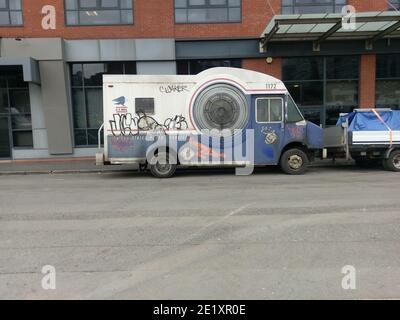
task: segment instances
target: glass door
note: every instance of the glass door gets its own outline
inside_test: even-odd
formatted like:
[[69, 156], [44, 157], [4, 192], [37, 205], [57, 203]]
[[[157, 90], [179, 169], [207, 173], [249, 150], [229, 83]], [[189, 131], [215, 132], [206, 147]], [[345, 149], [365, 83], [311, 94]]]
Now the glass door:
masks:
[[9, 117], [0, 114], [0, 159], [4, 159], [11, 158], [11, 150], [9, 128]]
[[29, 88], [29, 83], [24, 81], [22, 67], [10, 66], [0, 66], [0, 159], [12, 158], [12, 148], [32, 148], [33, 146], [30, 103]]

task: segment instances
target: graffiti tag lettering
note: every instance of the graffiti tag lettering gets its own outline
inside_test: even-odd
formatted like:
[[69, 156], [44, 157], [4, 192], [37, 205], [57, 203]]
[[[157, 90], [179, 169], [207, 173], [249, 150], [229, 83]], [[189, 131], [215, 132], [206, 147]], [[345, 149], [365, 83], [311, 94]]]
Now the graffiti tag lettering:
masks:
[[297, 139], [302, 137], [303, 135], [303, 128], [297, 127], [289, 127], [288, 130], [289, 133], [292, 138], [297, 138]]
[[262, 130], [262, 134], [266, 135], [264, 140], [266, 144], [271, 145], [269, 144], [274, 144], [278, 139], [278, 137], [275, 131], [271, 128], [267, 127], [263, 127]]
[[169, 130], [184, 130], [188, 129], [188, 125], [185, 118], [181, 114], [180, 116], [176, 115], [175, 117], [166, 119], [163, 126]]
[[169, 130], [188, 130], [188, 125], [185, 118], [181, 115], [177, 115], [171, 118], [167, 118], [164, 122], [164, 124], [159, 123], [157, 120], [143, 112], [138, 112], [136, 116], [135, 116], [130, 113], [121, 114], [119, 113], [113, 114], [113, 120], [109, 120], [112, 136], [128, 136], [137, 135], [141, 132], [153, 132], [164, 133]]
[[119, 137], [112, 137], [110, 142], [112, 147], [117, 150], [122, 151], [127, 149], [133, 145], [133, 141], [129, 138], [128, 138], [121, 136]]
[[164, 86], [160, 86], [159, 88], [160, 92], [168, 94], [173, 93], [178, 93], [187, 92], [189, 91], [187, 87], [188, 86], [182, 85], [168, 85]]

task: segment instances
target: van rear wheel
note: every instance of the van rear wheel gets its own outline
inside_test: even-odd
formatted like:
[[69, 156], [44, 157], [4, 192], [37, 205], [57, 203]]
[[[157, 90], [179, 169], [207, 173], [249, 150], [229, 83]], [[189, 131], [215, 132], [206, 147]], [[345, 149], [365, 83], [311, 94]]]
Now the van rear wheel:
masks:
[[178, 165], [170, 163], [169, 158], [169, 153], [167, 152], [159, 152], [158, 154], [154, 156], [150, 163], [150, 171], [154, 177], [161, 178], [169, 178], [174, 175], [175, 172]]
[[282, 154], [280, 161], [280, 166], [283, 172], [287, 174], [295, 175], [299, 175], [304, 174], [307, 168], [308, 162], [308, 158], [305, 152], [299, 149], [289, 149]]

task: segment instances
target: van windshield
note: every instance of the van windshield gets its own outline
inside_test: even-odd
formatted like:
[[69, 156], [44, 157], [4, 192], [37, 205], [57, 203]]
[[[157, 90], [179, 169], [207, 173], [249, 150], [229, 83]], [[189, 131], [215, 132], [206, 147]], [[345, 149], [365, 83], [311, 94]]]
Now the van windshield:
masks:
[[301, 113], [290, 95], [288, 95], [287, 110], [287, 122], [291, 123], [296, 122], [303, 121], [304, 119]]

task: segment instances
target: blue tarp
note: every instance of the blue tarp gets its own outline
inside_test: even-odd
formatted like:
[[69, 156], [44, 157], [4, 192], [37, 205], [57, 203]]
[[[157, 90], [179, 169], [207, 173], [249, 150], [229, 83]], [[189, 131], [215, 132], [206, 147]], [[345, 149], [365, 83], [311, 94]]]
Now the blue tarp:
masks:
[[355, 113], [356, 112], [353, 112], [340, 116], [337, 122], [336, 126], [341, 126], [343, 122], [344, 124], [348, 118], [349, 119], [349, 123], [351, 123], [354, 117]]
[[[338, 127], [349, 118], [349, 131], [387, 131], [388, 129], [377, 116], [374, 112], [358, 112], [356, 111], [340, 117], [337, 123]], [[387, 125], [390, 128], [395, 131], [400, 130], [400, 110], [395, 110], [391, 111], [377, 111], [380, 116]]]

